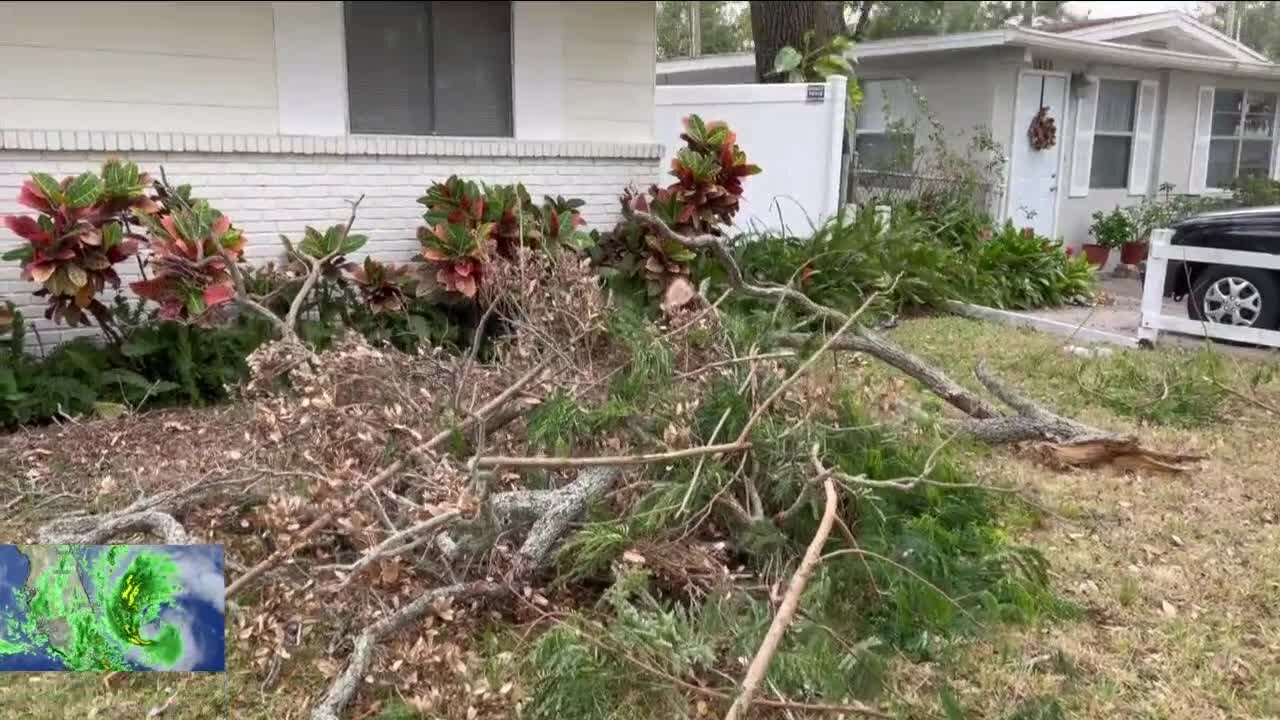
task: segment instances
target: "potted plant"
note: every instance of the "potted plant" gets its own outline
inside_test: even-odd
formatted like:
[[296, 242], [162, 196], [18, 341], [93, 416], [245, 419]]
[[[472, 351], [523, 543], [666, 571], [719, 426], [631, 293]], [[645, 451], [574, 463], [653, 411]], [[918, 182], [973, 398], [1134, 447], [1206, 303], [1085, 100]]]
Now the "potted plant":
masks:
[[1145, 200], [1139, 205], [1130, 207], [1125, 210], [1130, 222], [1130, 237], [1126, 239], [1121, 248], [1120, 263], [1127, 265], [1136, 265], [1145, 260], [1148, 254], [1148, 239], [1152, 228], [1164, 226], [1159, 217], [1163, 215], [1163, 206], [1156, 202]]
[[1112, 249], [1120, 247], [1133, 238], [1133, 224], [1128, 215], [1117, 206], [1111, 213], [1096, 211], [1092, 214], [1093, 221], [1089, 231], [1095, 242], [1083, 245], [1083, 250], [1089, 262], [1098, 267], [1104, 266]]

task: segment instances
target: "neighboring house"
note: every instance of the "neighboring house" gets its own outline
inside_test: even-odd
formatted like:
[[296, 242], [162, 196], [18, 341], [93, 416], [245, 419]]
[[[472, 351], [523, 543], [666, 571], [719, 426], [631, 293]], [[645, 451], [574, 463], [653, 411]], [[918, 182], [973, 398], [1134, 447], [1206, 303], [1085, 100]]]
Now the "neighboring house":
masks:
[[[1280, 88], [1280, 67], [1253, 50], [1178, 12], [1064, 24], [1034, 30], [1015, 28], [941, 36], [899, 38], [858, 44], [857, 70], [866, 98], [859, 112], [857, 145], [862, 160], [881, 156], [893, 120], [910, 123], [915, 110], [912, 89], [927, 101], [928, 109], [948, 131], [968, 130], [978, 125], [988, 126], [1009, 157], [1005, 190], [994, 212], [1077, 246], [1087, 241], [1091, 212], [1135, 203], [1167, 182], [1179, 193], [1203, 194], [1222, 191], [1237, 175], [1278, 177], [1276, 121]], [[740, 54], [657, 63], [659, 84], [753, 81], [754, 57]], [[1051, 149], [1035, 151], [1026, 133], [1042, 105], [1056, 122], [1058, 141]]]
[[[346, 220], [347, 201], [365, 193], [356, 228], [371, 238], [368, 252], [401, 260], [413, 256], [423, 208], [415, 202], [429, 184], [454, 173], [492, 182], [523, 182], [536, 197], [547, 193], [584, 198], [584, 216], [594, 225], [610, 224], [618, 211], [617, 197], [627, 184], [648, 185], [658, 176], [661, 147], [654, 138], [655, 4], [651, 2], [0, 2], [0, 113], [0, 215], [23, 211], [15, 202], [22, 180], [35, 169], [61, 176], [94, 168], [109, 156], [122, 156], [155, 173], [162, 165], [171, 181], [189, 183], [246, 230], [254, 259], [278, 256], [280, 232], [297, 238], [307, 224], [326, 226]], [[40, 305], [14, 263], [0, 264], [0, 298], [25, 304], [34, 317]], [[17, 240], [0, 226], [0, 253]]]

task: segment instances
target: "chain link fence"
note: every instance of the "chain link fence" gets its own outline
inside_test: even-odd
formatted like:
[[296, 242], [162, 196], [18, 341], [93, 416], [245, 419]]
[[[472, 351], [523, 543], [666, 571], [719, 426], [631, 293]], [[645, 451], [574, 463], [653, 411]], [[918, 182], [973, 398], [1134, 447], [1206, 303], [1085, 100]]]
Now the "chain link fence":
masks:
[[848, 178], [847, 202], [858, 205], [887, 205], [896, 207], [904, 204], [915, 205], [922, 208], [939, 208], [965, 205], [995, 214], [1003, 198], [1003, 189], [996, 185], [967, 178], [925, 174], [908, 170], [901, 171], [878, 168], [860, 167], [855, 156]]

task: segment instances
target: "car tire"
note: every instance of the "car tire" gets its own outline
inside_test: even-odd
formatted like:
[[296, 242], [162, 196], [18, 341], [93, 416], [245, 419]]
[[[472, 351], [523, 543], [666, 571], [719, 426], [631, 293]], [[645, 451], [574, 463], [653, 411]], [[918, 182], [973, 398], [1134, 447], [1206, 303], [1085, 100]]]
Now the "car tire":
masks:
[[1187, 298], [1188, 316], [1194, 320], [1230, 324], [1240, 327], [1251, 327], [1270, 330], [1280, 326], [1280, 282], [1274, 272], [1259, 268], [1218, 265], [1205, 268], [1198, 276]]

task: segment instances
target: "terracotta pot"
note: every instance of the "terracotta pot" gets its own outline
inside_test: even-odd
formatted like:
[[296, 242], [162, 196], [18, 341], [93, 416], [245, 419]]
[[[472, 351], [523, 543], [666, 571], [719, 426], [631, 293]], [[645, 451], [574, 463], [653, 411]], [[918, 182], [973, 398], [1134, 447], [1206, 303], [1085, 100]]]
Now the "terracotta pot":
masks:
[[1110, 253], [1110, 248], [1095, 244], [1084, 244], [1083, 251], [1090, 264], [1101, 267], [1106, 263]]
[[1148, 244], [1145, 242], [1126, 242], [1121, 249], [1121, 262], [1128, 265], [1135, 265], [1146, 259], [1148, 254]]

